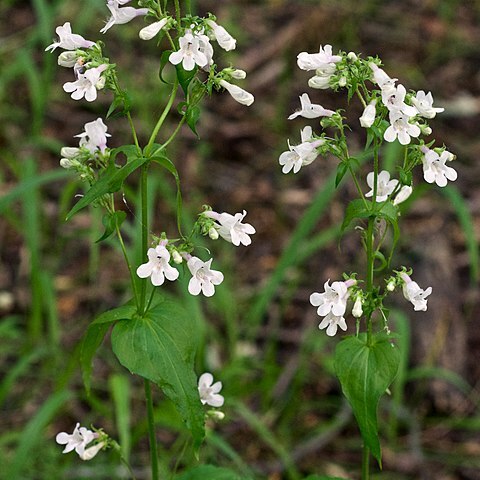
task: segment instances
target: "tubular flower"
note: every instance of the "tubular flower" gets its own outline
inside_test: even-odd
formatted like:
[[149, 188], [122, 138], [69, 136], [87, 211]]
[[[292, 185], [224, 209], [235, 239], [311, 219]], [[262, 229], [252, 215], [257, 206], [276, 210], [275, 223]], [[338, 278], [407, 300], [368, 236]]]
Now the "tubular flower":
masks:
[[166, 278], [171, 281], [177, 280], [179, 272], [169, 264], [170, 258], [170, 254], [164, 245], [160, 244], [155, 248], [149, 248], [147, 252], [148, 262], [139, 266], [136, 272], [140, 278], [144, 278], [151, 277], [151, 281], [154, 286], [159, 286], [163, 284]]
[[219, 84], [226, 89], [233, 98], [235, 100], [239, 103], [246, 106], [250, 106], [254, 101], [254, 96], [250, 93], [241, 88], [222, 79]]
[[189, 71], [193, 70], [195, 66], [204, 67], [209, 63], [206, 54], [200, 51], [200, 44], [198, 36], [194, 35], [189, 31], [187, 31], [184, 36], [180, 37], [179, 42], [179, 50], [171, 53], [169, 57], [170, 62], [175, 65], [182, 63], [184, 70]]
[[211, 269], [212, 258], [206, 262], [204, 262], [197, 257], [193, 256], [187, 261], [187, 265], [192, 275], [188, 287], [189, 294], [197, 295], [201, 292], [207, 297], [211, 297], [215, 292], [215, 285], [219, 285], [223, 282], [224, 278], [223, 274], [221, 272]]
[[89, 122], [84, 125], [84, 132], [75, 136], [80, 138], [80, 146], [88, 149], [92, 154], [99, 149], [104, 154], [107, 144], [107, 137], [110, 137], [111, 135], [107, 133], [107, 127], [101, 118], [98, 118], [96, 121]]
[[419, 90], [416, 95], [416, 96], [411, 98], [411, 101], [418, 112], [420, 116], [430, 119], [435, 117], [437, 113], [440, 113], [444, 111], [444, 108], [438, 107], [433, 107], [433, 98], [431, 92], [426, 93], [422, 90]]
[[361, 126], [365, 128], [370, 128], [373, 124], [375, 120], [376, 112], [376, 107], [375, 109], [376, 101], [377, 100], [372, 100], [365, 108], [362, 115], [359, 119]]
[[384, 131], [384, 139], [389, 142], [394, 142], [398, 137], [398, 141], [403, 145], [408, 145], [411, 141], [411, 137], [417, 137], [420, 135], [421, 131], [418, 125], [416, 124], [409, 123], [409, 117], [400, 111], [391, 111], [389, 117], [391, 125]]
[[400, 190], [396, 195], [393, 201], [393, 205], [398, 205], [403, 202], [407, 200], [410, 196], [413, 190], [412, 186], [407, 185], [403, 185]]
[[153, 38], [169, 23], [170, 17], [166, 17], [161, 20], [153, 23], [145, 27], [140, 30], [139, 35], [140, 39], [145, 40], [149, 40]]
[[405, 87], [400, 84], [396, 87], [382, 88], [382, 101], [384, 104], [392, 114], [403, 114], [408, 117], [416, 116], [417, 112], [417, 108], [410, 106], [405, 103], [406, 91]]
[[321, 68], [317, 68], [315, 72], [315, 76], [311, 77], [308, 81], [308, 85], [312, 88], [317, 89], [326, 89], [330, 88], [330, 81], [336, 69], [336, 65], [333, 63], [329, 63], [331, 64], [327, 64]]
[[107, 69], [107, 65], [103, 64], [98, 67], [89, 69], [83, 74], [78, 74], [78, 79], [74, 82], [68, 82], [63, 85], [64, 92], [71, 93], [71, 98], [78, 101], [84, 97], [89, 103], [97, 99], [97, 89], [103, 88], [104, 82], [102, 81], [101, 74]]
[[56, 442], [61, 445], [66, 445], [62, 453], [67, 453], [75, 450], [77, 454], [81, 456], [84, 454], [86, 446], [91, 442], [98, 437], [98, 434], [84, 427], [80, 427], [80, 423], [77, 423], [74, 430], [72, 434], [68, 434], [65, 432], [58, 433], [56, 437]]
[[410, 277], [405, 273], [401, 273], [400, 277], [403, 281], [403, 291], [404, 297], [414, 305], [414, 311], [427, 311], [427, 302], [426, 298], [433, 292], [431, 286], [424, 290], [420, 288], [416, 282], [412, 281]]
[[224, 397], [218, 393], [222, 390], [222, 382], [218, 381], [213, 384], [213, 375], [207, 372], [202, 374], [199, 378], [198, 383], [198, 389], [201, 401], [204, 406], [206, 404], [215, 407], [221, 407], [224, 403]]
[[347, 301], [349, 295], [348, 288], [351, 284], [352, 281], [344, 282], [339, 281], [333, 282], [331, 286], [329, 285], [330, 279], [324, 283], [324, 293], [313, 292], [310, 297], [310, 302], [313, 306], [318, 307], [317, 312], [318, 316], [325, 316], [331, 312], [334, 316], [340, 317], [345, 314]]
[[319, 329], [325, 329], [326, 327], [326, 332], [328, 336], [334, 336], [337, 332], [339, 326], [341, 330], [346, 331], [347, 329], [347, 325], [345, 319], [342, 315], [337, 316], [331, 312], [329, 312], [322, 321], [319, 325]]
[[89, 48], [96, 44], [91, 41], [86, 40], [80, 35], [72, 33], [71, 26], [69, 22], [65, 22], [63, 26], [59, 26], [56, 28], [56, 32], [59, 37], [59, 41], [53, 43], [47, 47], [46, 47], [45, 51], [53, 51], [58, 47], [62, 48], [66, 50], [74, 50], [82, 48]]
[[236, 40], [227, 32], [225, 28], [219, 25], [214, 21], [210, 19], [206, 20], [207, 25], [211, 27], [213, 35], [213, 37], [224, 50], [228, 51], [232, 50], [236, 48]]
[[293, 170], [294, 173], [298, 173], [302, 166], [308, 165], [314, 161], [318, 156], [317, 147], [321, 146], [325, 141], [321, 139], [317, 140], [313, 140], [312, 135], [312, 129], [310, 126], [306, 126], [301, 131], [301, 137], [302, 143], [296, 146], [291, 146], [288, 140], [289, 151], [284, 152], [280, 155], [279, 162], [283, 167], [282, 172], [286, 174]]
[[293, 119], [299, 116], [310, 119], [325, 116], [330, 117], [336, 112], [331, 110], [326, 109], [320, 105], [316, 104], [312, 104], [309, 97], [307, 93], [303, 93], [299, 98], [301, 103], [301, 109], [295, 112], [288, 117], [289, 120]]
[[306, 52], [302, 52], [298, 54], [297, 59], [297, 63], [300, 69], [308, 71], [320, 69], [325, 69], [326, 67], [336, 63], [340, 61], [342, 57], [337, 55], [332, 55], [332, 45], [325, 45], [324, 47], [320, 46], [319, 52], [314, 54], [310, 54]]
[[457, 173], [453, 168], [446, 165], [446, 161], [451, 161], [455, 156], [446, 150], [439, 155], [437, 152], [426, 147], [421, 147], [423, 154], [424, 152], [423, 163], [424, 180], [429, 183], [435, 183], [440, 187], [444, 187], [448, 184], [447, 180], [454, 181], [457, 179]]
[[217, 221], [219, 225], [215, 225], [216, 229], [214, 230], [223, 238], [236, 246], [243, 245], [247, 246], [251, 244], [251, 239], [249, 235], [255, 234], [256, 232], [255, 228], [250, 224], [242, 222], [247, 213], [244, 209], [242, 213], [237, 213], [233, 215], [223, 212], [224, 213], [219, 213], [212, 211], [208, 211], [204, 212], [204, 215]]
[[106, 33], [113, 25], [118, 24], [125, 24], [129, 22], [138, 16], [146, 15], [149, 11], [148, 8], [141, 8], [137, 9], [133, 7], [125, 7], [121, 8], [120, 6], [128, 2], [117, 0], [108, 0], [107, 7], [111, 11], [111, 16], [104, 27], [99, 31], [102, 33]]
[[[399, 181], [395, 179], [390, 180], [390, 174], [387, 170], [383, 170], [378, 174], [377, 179], [377, 189], [375, 202], [382, 202], [387, 200], [388, 196], [393, 193]], [[374, 193], [374, 172], [370, 172], [367, 176], [367, 183], [371, 190], [365, 194], [365, 197], [372, 197]]]

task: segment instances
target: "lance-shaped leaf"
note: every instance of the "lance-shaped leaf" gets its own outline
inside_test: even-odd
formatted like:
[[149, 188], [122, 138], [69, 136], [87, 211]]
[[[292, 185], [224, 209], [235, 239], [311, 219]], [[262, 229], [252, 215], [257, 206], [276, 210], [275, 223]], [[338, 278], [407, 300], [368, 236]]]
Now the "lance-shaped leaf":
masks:
[[193, 436], [195, 448], [199, 448], [204, 436], [204, 411], [199, 396], [197, 385], [197, 377], [194, 371], [194, 357], [196, 349], [196, 327], [195, 320], [190, 317], [177, 301], [163, 299], [153, 307], [142, 317], [136, 317], [131, 320], [119, 322], [114, 326], [111, 338], [113, 351], [122, 365], [126, 367], [130, 372], [141, 376], [157, 384], [175, 405]]
[[136, 307], [132, 300], [126, 304], [122, 306], [103, 313], [96, 318], [88, 327], [82, 341], [80, 359], [82, 370], [82, 375], [85, 387], [88, 394], [90, 391], [90, 385], [92, 369], [92, 362], [97, 350], [103, 341], [106, 334], [112, 323], [121, 320], [131, 319], [134, 315], [136, 311]]
[[116, 230], [117, 226], [120, 227], [126, 218], [126, 213], [120, 210], [112, 213], [108, 212], [103, 216], [102, 220], [105, 230], [103, 234], [95, 243], [98, 243], [110, 237]]
[[383, 333], [372, 336], [371, 343], [367, 343], [366, 334], [362, 334], [358, 337], [348, 337], [338, 343], [335, 352], [335, 370], [341, 384], [343, 392], [350, 404], [359, 426], [365, 444], [381, 466], [381, 449], [378, 435], [377, 416], [377, 408], [379, 400], [393, 381], [396, 375], [399, 366], [400, 356], [398, 348], [391, 342], [391, 338]]
[[[99, 178], [90, 188], [86, 193], [74, 206], [67, 215], [66, 220], [68, 220], [79, 211], [104, 195], [116, 192], [120, 190], [126, 178], [137, 169], [143, 165], [149, 159], [142, 156], [137, 156], [136, 150], [131, 149], [134, 146], [125, 146], [129, 148], [124, 150], [127, 156], [127, 163], [122, 167], [118, 168], [114, 162], [114, 154], [110, 158], [110, 164]], [[119, 149], [117, 153], [121, 150]]]

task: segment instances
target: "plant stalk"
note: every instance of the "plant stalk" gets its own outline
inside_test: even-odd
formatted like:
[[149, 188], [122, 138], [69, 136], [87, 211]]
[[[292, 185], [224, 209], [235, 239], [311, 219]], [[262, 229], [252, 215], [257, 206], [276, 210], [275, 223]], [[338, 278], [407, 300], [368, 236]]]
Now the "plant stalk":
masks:
[[158, 457], [158, 452], [155, 428], [154, 412], [151, 388], [150, 380], [144, 379], [145, 395], [146, 402], [147, 406], [147, 419], [149, 435], [149, 440], [150, 448], [152, 480], [158, 480], [159, 476]]
[[362, 453], [362, 480], [369, 480], [370, 476], [369, 474], [370, 452], [368, 447], [364, 444], [363, 446]]

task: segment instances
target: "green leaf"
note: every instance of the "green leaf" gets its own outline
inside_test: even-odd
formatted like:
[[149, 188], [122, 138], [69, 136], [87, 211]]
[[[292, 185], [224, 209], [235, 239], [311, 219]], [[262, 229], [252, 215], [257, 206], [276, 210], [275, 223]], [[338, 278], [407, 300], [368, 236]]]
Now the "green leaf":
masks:
[[182, 63], [175, 65], [178, 81], [184, 92], [185, 96], [189, 95], [188, 94], [188, 88], [191, 82], [195, 76], [198, 68], [197, 66], [190, 71], [183, 69]]
[[131, 301], [120, 307], [105, 312], [100, 315], [89, 325], [83, 338], [81, 347], [80, 360], [84, 385], [87, 392], [89, 395], [91, 384], [92, 362], [97, 350], [101, 344], [111, 324], [120, 320], [131, 319], [137, 310], [135, 305]]
[[173, 402], [193, 436], [195, 448], [198, 449], [204, 437], [204, 410], [199, 398], [197, 386], [197, 377], [194, 371], [194, 359], [196, 348], [195, 320], [191, 318], [177, 301], [163, 299], [142, 317], [136, 317], [129, 321], [118, 322], [113, 329], [111, 338], [113, 351], [122, 365], [132, 373], [139, 375], [157, 384]]
[[174, 176], [176, 184], [177, 192], [176, 200], [177, 206], [176, 216], [177, 220], [177, 227], [179, 232], [182, 233], [182, 229], [181, 225], [182, 221], [182, 206], [183, 202], [181, 193], [180, 182], [180, 178], [177, 170], [175, 166], [171, 160], [167, 156], [161, 152], [157, 150], [154, 154], [150, 161], [157, 163], [166, 169]]
[[243, 480], [247, 480], [247, 477], [241, 476], [231, 470], [227, 468], [218, 467], [210, 465], [202, 465], [190, 469], [183, 473], [175, 477], [175, 480]]
[[359, 218], [363, 219], [372, 216], [372, 202], [368, 200], [359, 199], [355, 199], [348, 204], [343, 222], [341, 227], [342, 233], [355, 218]]
[[143, 157], [136, 157], [134, 158], [129, 158], [127, 162], [123, 167], [119, 168], [112, 161], [105, 172], [100, 176], [98, 180], [74, 206], [67, 215], [66, 220], [68, 220], [79, 211], [104, 195], [116, 192], [120, 190], [125, 179], [132, 173], [150, 159]]
[[98, 243], [106, 239], [112, 235], [116, 231], [117, 225], [119, 228], [126, 218], [126, 212], [119, 210], [121, 211], [116, 211], [112, 213], [107, 212], [102, 218], [102, 222], [105, 228], [105, 232], [103, 234], [95, 243]]
[[201, 111], [199, 107], [195, 105], [196, 106], [193, 106], [189, 105], [185, 113], [185, 116], [187, 124], [195, 135], [199, 138], [200, 138], [196, 130], [196, 125], [200, 117], [200, 113]]
[[114, 100], [112, 102], [106, 114], [106, 118], [114, 118], [119, 116], [126, 115], [130, 111], [131, 107], [131, 101], [129, 96], [126, 91], [121, 91], [119, 92], [115, 92]]
[[161, 56], [160, 66], [159, 73], [159, 78], [162, 82], [167, 84], [171, 84], [172, 83], [166, 81], [163, 77], [163, 71], [165, 67], [169, 62], [169, 57], [172, 52], [171, 50], [167, 50], [169, 51], [164, 51]]
[[335, 182], [335, 187], [336, 189], [347, 172], [348, 170], [348, 163], [346, 162], [341, 162], [338, 166], [337, 168]]
[[362, 334], [358, 337], [348, 337], [337, 344], [335, 352], [335, 370], [341, 384], [343, 392], [350, 404], [359, 426], [364, 442], [381, 467], [381, 450], [378, 436], [377, 417], [377, 408], [379, 400], [393, 381], [396, 375], [400, 360], [399, 350], [385, 333], [379, 333], [372, 337], [370, 344], [367, 343], [366, 334]]

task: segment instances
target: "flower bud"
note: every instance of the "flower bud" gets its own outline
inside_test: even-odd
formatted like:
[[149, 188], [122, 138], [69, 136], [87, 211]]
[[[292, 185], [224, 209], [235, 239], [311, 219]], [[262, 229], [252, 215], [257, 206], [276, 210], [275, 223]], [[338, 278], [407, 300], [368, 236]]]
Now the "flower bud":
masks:
[[370, 128], [373, 124], [375, 120], [376, 112], [375, 104], [376, 106], [376, 100], [372, 100], [365, 108], [363, 113], [361, 117], [359, 119], [360, 123], [363, 128]]
[[60, 161], [60, 165], [62, 168], [69, 169], [73, 167], [74, 166], [74, 162], [67, 158], [62, 158]]
[[347, 81], [346, 77], [343, 76], [339, 79], [338, 84], [341, 87], [345, 87], [345, 86], [347, 82]]
[[226, 417], [225, 416], [224, 412], [215, 410], [209, 410], [208, 412], [208, 416], [214, 420], [222, 420]]
[[427, 136], [431, 134], [432, 133], [432, 129], [428, 126], [424, 125], [419, 125], [422, 134]]
[[227, 90], [234, 99], [239, 103], [244, 105], [249, 106], [254, 102], [254, 96], [250, 93], [244, 90], [236, 85], [230, 83], [224, 80], [220, 80], [219, 84]]
[[308, 80], [308, 84], [311, 88], [318, 89], [326, 89], [330, 88], [329, 81], [330, 81], [331, 75], [314, 75], [316, 76], [312, 77]]
[[246, 72], [240, 69], [236, 69], [230, 74], [231, 78], [240, 80], [246, 78]]
[[219, 237], [218, 231], [213, 227], [211, 227], [208, 232], [209, 237], [213, 240], [217, 240]]
[[82, 460], [87, 461], [93, 459], [97, 454], [104, 446], [106, 442], [101, 442], [88, 448], [84, 450], [84, 452], [80, 454], [79, 455]]
[[236, 40], [227, 32], [225, 28], [219, 25], [214, 21], [210, 19], [206, 20], [206, 22], [211, 28], [213, 30], [213, 34], [220, 47], [227, 51], [235, 49], [236, 45]]
[[106, 79], [104, 76], [101, 76], [98, 81], [95, 85], [95, 87], [97, 90], [101, 90], [102, 89], [105, 87]]
[[172, 255], [172, 256], [174, 263], [179, 264], [181, 264], [183, 261], [183, 259], [181, 255], [178, 251], [179, 250], [173, 250]]
[[352, 62], [357, 61], [358, 59], [357, 55], [353, 52], [349, 52], [347, 55], [347, 59]]
[[411, 194], [413, 190], [411, 186], [405, 185], [400, 189], [400, 190], [393, 201], [393, 205], [397, 205], [403, 202], [408, 199]]
[[394, 280], [390, 280], [392, 281], [389, 281], [386, 288], [389, 292], [393, 292], [395, 289], [395, 284]]
[[76, 157], [79, 154], [80, 150], [79, 148], [75, 147], [63, 147], [60, 152], [61, 156], [67, 159], [72, 159]]
[[58, 65], [62, 66], [63, 67], [72, 68], [76, 64], [78, 56], [76, 51], [64, 51], [59, 55], [58, 60]]
[[169, 20], [169, 17], [166, 17], [161, 20], [153, 23], [147, 26], [140, 30], [139, 35], [139, 37], [143, 40], [149, 40], [156, 36], [160, 31], [161, 29], [165, 27]]
[[362, 296], [358, 295], [355, 302], [352, 310], [352, 314], [355, 318], [359, 318], [362, 316], [363, 312], [362, 306], [363, 302], [361, 297]]

